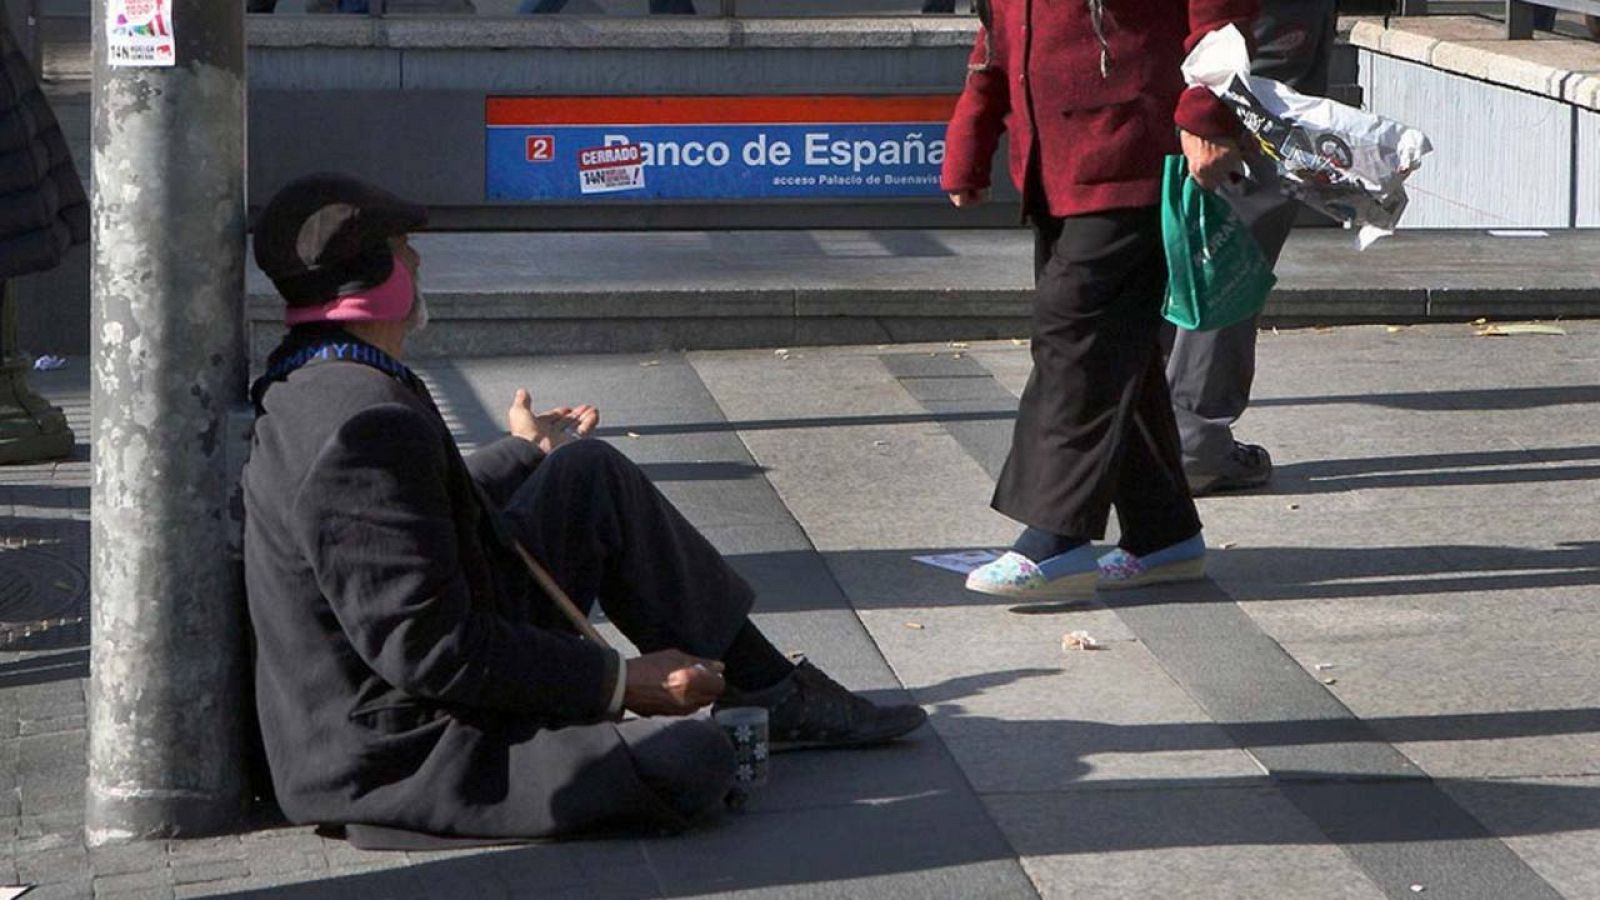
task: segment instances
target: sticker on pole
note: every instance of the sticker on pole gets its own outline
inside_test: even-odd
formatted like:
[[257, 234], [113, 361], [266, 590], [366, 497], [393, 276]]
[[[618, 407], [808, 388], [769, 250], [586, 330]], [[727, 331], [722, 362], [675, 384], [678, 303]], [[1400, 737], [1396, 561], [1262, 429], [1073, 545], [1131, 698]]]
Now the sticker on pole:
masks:
[[581, 194], [609, 193], [643, 189], [645, 184], [643, 170], [643, 155], [641, 146], [637, 144], [620, 144], [578, 150], [578, 175]]
[[106, 7], [107, 50], [108, 64], [114, 67], [168, 67], [176, 64], [175, 43], [170, 0], [107, 0]]

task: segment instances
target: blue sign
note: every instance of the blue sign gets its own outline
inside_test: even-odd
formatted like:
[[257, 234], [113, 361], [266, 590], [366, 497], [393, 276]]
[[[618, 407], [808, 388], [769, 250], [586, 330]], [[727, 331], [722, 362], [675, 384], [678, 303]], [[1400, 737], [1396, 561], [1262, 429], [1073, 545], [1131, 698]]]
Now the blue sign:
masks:
[[[939, 174], [945, 151], [945, 123], [952, 100], [946, 97], [855, 98], [822, 97], [674, 98], [492, 98], [488, 114], [486, 194], [489, 200], [520, 201], [605, 199], [616, 200], [787, 198], [878, 198], [940, 195]], [[657, 122], [632, 125], [647, 117]]]

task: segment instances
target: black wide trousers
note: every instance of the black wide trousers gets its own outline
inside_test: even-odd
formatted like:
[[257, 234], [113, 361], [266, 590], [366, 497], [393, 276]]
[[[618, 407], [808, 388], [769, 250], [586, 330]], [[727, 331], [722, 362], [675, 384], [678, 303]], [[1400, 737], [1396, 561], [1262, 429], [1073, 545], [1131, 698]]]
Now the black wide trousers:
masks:
[[1021, 400], [1010, 453], [997, 484], [992, 507], [1013, 519], [1054, 533], [1088, 540], [1103, 538], [1112, 506], [1117, 510], [1123, 547], [1137, 556], [1186, 539], [1200, 531], [1200, 522], [1182, 472], [1180, 447], [1159, 344], [1166, 276], [1158, 208], [1146, 207], [1067, 217], [1034, 216], [1038, 245], [1032, 350], [1034, 366]]

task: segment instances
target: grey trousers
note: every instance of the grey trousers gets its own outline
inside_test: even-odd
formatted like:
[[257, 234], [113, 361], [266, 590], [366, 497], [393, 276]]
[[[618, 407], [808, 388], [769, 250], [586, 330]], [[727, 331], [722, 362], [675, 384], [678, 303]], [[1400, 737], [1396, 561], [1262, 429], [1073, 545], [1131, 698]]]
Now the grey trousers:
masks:
[[[1232, 427], [1248, 406], [1255, 370], [1257, 322], [1255, 318], [1215, 331], [1193, 332], [1166, 326], [1169, 348], [1166, 371], [1183, 450], [1183, 467], [1189, 475], [1219, 475], [1234, 442]], [[1253, 73], [1288, 84], [1305, 94], [1325, 93], [1335, 35], [1335, 0], [1265, 0], [1254, 28], [1257, 48], [1253, 63]], [[1271, 177], [1258, 177], [1236, 191], [1223, 193], [1243, 222], [1250, 227], [1270, 263], [1275, 263], [1298, 214], [1298, 204], [1284, 196]]]

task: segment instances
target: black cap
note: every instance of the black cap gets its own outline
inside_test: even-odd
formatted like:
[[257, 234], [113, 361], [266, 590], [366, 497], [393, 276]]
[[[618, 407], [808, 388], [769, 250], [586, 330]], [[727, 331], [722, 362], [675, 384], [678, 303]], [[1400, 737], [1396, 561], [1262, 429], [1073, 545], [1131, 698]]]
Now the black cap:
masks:
[[341, 294], [380, 284], [390, 276], [394, 262], [387, 239], [419, 229], [426, 223], [426, 209], [357, 179], [336, 173], [319, 173], [297, 179], [280, 190], [267, 204], [256, 223], [254, 248], [257, 265], [267, 275], [290, 306], [313, 306], [330, 302]]

